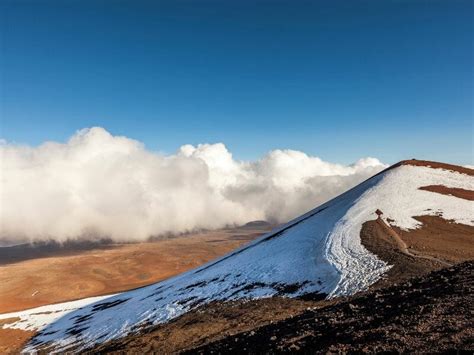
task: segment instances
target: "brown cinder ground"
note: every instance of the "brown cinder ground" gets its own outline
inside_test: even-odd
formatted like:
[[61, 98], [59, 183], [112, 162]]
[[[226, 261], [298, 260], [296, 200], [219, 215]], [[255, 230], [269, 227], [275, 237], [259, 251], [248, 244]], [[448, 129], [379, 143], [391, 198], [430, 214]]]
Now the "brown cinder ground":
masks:
[[[255, 224], [245, 227], [203, 232], [144, 243], [96, 245], [86, 249], [59, 248], [24, 248], [23, 254], [19, 248], [15, 248], [15, 253], [4, 252], [0, 262], [0, 313], [6, 313], [44, 305], [127, 290], [160, 281], [198, 266], [223, 255], [252, 240], [269, 230], [271, 226], [264, 224]], [[3, 328], [0, 323], [0, 354], [18, 353], [25, 342], [34, 335], [34, 332]]]
[[460, 198], [472, 201], [474, 201], [474, 191], [458, 188], [447, 187], [443, 185], [431, 185], [427, 186], [423, 186], [418, 189], [422, 190], [439, 193], [441, 194], [454, 196]]
[[310, 307], [312, 308], [334, 303], [333, 301], [308, 301], [277, 297], [261, 300], [239, 301], [225, 302], [215, 302], [187, 313], [169, 322], [155, 327], [144, 332], [138, 336], [129, 336], [109, 342], [92, 349], [87, 353], [134, 353], [138, 352], [172, 354], [191, 348], [204, 345], [217, 340], [243, 332], [251, 331], [257, 327], [273, 323], [299, 314]]
[[471, 261], [415, 278], [400, 285], [396, 285], [351, 298], [337, 304], [314, 310], [307, 310], [296, 316], [246, 332], [233, 335], [197, 348], [188, 349], [187, 353], [249, 353], [253, 354], [291, 352], [330, 353], [361, 352], [377, 353], [382, 352], [413, 352], [432, 353], [465, 351], [471, 353], [474, 349], [474, 326], [471, 313], [474, 301], [473, 284], [474, 263]]
[[437, 216], [416, 216], [415, 219], [422, 222], [422, 226], [418, 229], [406, 231], [396, 227], [391, 227], [403, 240], [414, 253], [428, 255], [453, 263], [474, 259], [474, 227], [449, 221]]
[[466, 167], [455, 165], [439, 162], [429, 161], [423, 160], [412, 159], [408, 160], [405, 160], [391, 166], [390, 168], [394, 168], [401, 165], [407, 165], [418, 166], [429, 167], [435, 169], [441, 169], [458, 172], [467, 175], [474, 176], [474, 170]]
[[361, 242], [367, 249], [378, 256], [389, 264], [393, 266], [378, 283], [377, 286], [386, 285], [448, 266], [455, 263], [474, 259], [474, 227], [456, 223], [446, 220], [439, 216], [420, 216], [415, 218], [423, 224], [418, 229], [405, 231], [395, 226], [388, 225], [380, 218], [363, 223], [361, 234]]
[[79, 251], [71, 254], [70, 249], [65, 256], [59, 250], [57, 255], [15, 262], [0, 265], [0, 313], [6, 313], [44, 305], [99, 295], [114, 293], [150, 284], [170, 277], [196, 267], [216, 258], [252, 240], [268, 230], [267, 226], [251, 228], [237, 228], [197, 233], [153, 242], [126, 244], [109, 244], [96, 249]]

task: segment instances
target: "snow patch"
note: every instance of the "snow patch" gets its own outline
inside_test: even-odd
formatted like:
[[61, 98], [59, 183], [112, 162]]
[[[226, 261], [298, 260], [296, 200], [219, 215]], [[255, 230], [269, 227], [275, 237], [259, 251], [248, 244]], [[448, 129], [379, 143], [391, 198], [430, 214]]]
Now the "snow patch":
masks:
[[115, 293], [114, 295], [101, 296], [86, 298], [78, 300], [62, 303], [48, 305], [34, 308], [22, 311], [0, 314], [0, 320], [11, 318], [18, 318], [20, 319], [11, 323], [4, 324], [2, 328], [8, 328], [25, 330], [30, 331], [37, 331], [41, 330], [46, 326], [54, 322], [64, 316], [85, 306], [116, 295]]

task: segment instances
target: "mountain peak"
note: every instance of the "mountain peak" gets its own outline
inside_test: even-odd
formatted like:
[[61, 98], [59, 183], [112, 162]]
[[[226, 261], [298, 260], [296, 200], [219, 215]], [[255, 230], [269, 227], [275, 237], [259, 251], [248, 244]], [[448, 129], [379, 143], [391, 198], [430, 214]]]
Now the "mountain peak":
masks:
[[[251, 243], [221, 258], [188, 272], [158, 283], [98, 300], [83, 301], [73, 307], [82, 307], [62, 317], [57, 316], [38, 333], [27, 346], [26, 351], [51, 350], [86, 349], [100, 343], [125, 336], [135, 331], [168, 321], [194, 309], [216, 301], [264, 298], [276, 296], [293, 297], [331, 298], [350, 295], [366, 290], [380, 280], [394, 266], [390, 259], [385, 260], [368, 250], [361, 242], [361, 227], [368, 221], [379, 220], [383, 228], [399, 232], [416, 230], [422, 227], [423, 223], [420, 217], [429, 216], [472, 227], [474, 223], [472, 219], [473, 202], [450, 191], [474, 191], [474, 170], [442, 163], [413, 160], [399, 162], [348, 191], [264, 235]], [[27, 328], [34, 317], [33, 312], [27, 316], [9, 314], [21, 318], [15, 326]], [[431, 186], [442, 186], [447, 189], [432, 191]]]

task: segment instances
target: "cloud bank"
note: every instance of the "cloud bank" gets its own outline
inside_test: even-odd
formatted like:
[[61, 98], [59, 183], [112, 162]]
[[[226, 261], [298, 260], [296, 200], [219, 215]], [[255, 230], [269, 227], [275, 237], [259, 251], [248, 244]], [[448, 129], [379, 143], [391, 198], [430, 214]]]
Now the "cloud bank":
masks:
[[295, 150], [273, 150], [257, 161], [236, 161], [223, 144], [183, 145], [175, 155], [163, 155], [149, 151], [138, 141], [119, 136], [113, 136], [102, 128], [95, 127], [77, 132], [67, 143], [47, 142], [37, 147], [19, 146], [4, 142], [0, 144], [0, 224], [0, 240], [27, 241], [111, 238], [117, 241], [130, 241], [145, 240], [150, 237], [170, 233], [181, 233], [199, 229], [210, 229], [242, 224], [254, 220], [267, 220], [275, 223], [284, 222], [343, 192], [386, 167], [375, 158], [364, 158], [349, 166], [330, 163]]

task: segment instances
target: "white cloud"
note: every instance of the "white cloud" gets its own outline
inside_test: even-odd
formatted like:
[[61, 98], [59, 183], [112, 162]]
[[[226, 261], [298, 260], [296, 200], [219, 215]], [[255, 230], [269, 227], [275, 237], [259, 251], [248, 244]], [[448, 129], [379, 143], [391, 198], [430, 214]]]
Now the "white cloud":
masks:
[[41, 240], [52, 239], [63, 241], [68, 239], [109, 237], [115, 240], [145, 240], [151, 235], [184, 232], [202, 228], [215, 228], [262, 219], [278, 222], [283, 222], [306, 211], [362, 181], [385, 167], [376, 158], [364, 158], [349, 166], [330, 163], [295, 150], [273, 150], [259, 160], [251, 162], [236, 161], [223, 143], [182, 146], [176, 154], [167, 156], [147, 151], [140, 142], [125, 137], [113, 136], [101, 127], [80, 130], [66, 143], [47, 142], [38, 147], [19, 146], [1, 142], [0, 147], [1, 156], [0, 215], [0, 240]]

